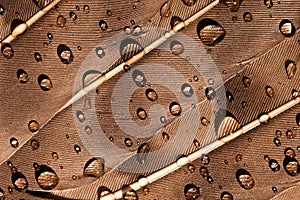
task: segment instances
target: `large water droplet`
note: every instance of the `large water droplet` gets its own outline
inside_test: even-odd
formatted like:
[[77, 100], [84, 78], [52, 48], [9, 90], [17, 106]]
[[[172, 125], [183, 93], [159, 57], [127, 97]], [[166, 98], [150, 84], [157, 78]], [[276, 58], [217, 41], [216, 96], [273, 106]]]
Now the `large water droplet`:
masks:
[[197, 32], [200, 39], [205, 45], [212, 46], [216, 45], [221, 42], [224, 38], [226, 34], [226, 32], [224, 28], [217, 22], [211, 19], [210, 19], [207, 18], [200, 21], [197, 26]]
[[65, 64], [69, 64], [73, 62], [74, 56], [70, 48], [67, 46], [63, 44], [60, 44], [57, 48], [57, 54], [61, 61], [61, 62]]
[[12, 58], [14, 56], [14, 52], [10, 44], [3, 44], [1, 48], [1, 51], [4, 57], [8, 59]]
[[25, 176], [20, 172], [14, 172], [16, 173], [12, 173], [12, 175], [11, 179], [13, 184], [17, 190], [23, 190], [27, 188], [28, 186], [28, 182]]
[[36, 163], [34, 163], [35, 171], [35, 177], [38, 184], [41, 188], [45, 190], [49, 190], [53, 189], [58, 185], [59, 181], [59, 179], [57, 175], [53, 169], [45, 165], [39, 165]]
[[83, 175], [85, 176], [89, 176], [98, 178], [104, 175], [104, 160], [99, 158], [100, 159], [95, 158], [91, 158], [86, 164], [85, 163]]
[[221, 200], [233, 200], [233, 195], [231, 193], [227, 192], [222, 192], [221, 195]]
[[151, 89], [147, 89], [146, 91], [146, 95], [147, 97], [150, 101], [154, 101], [158, 99], [158, 96], [155, 90]]
[[288, 60], [285, 62], [285, 66], [288, 79], [292, 79], [294, 76], [296, 72], [297, 68], [296, 63], [294, 61]]
[[252, 189], [254, 187], [255, 183], [255, 182], [253, 178], [249, 172], [247, 170], [243, 169], [238, 169], [240, 170], [237, 170], [236, 174], [236, 178], [241, 187], [247, 190]]
[[150, 150], [150, 146], [146, 143], [143, 144], [142, 144], [138, 147], [137, 154], [137, 159], [139, 163], [144, 164], [145, 162], [145, 160], [147, 156], [147, 154]]
[[289, 174], [291, 176], [295, 176], [299, 175], [300, 170], [298, 160], [296, 158], [288, 156], [286, 156], [283, 162], [283, 164], [284, 168], [288, 175]]
[[52, 87], [52, 83], [50, 79], [47, 75], [42, 74], [38, 77], [38, 81], [39, 85], [43, 91], [49, 91]]
[[29, 81], [29, 77], [26, 71], [22, 69], [19, 69], [17, 72], [17, 77], [20, 83], [24, 84], [28, 82]]
[[285, 19], [281, 21], [279, 25], [279, 29], [282, 34], [286, 37], [291, 37], [295, 34], [296, 30], [294, 25], [293, 24], [290, 20]]
[[190, 84], [186, 83], [185, 83], [181, 86], [181, 90], [184, 96], [189, 97], [191, 97], [194, 93], [193, 89]]
[[35, 120], [31, 120], [28, 124], [28, 128], [31, 132], [35, 132], [39, 130], [40, 126], [39, 128], [39, 123]]
[[184, 189], [184, 193], [186, 200], [195, 200], [199, 199], [200, 195], [200, 188], [193, 184], [187, 184]]

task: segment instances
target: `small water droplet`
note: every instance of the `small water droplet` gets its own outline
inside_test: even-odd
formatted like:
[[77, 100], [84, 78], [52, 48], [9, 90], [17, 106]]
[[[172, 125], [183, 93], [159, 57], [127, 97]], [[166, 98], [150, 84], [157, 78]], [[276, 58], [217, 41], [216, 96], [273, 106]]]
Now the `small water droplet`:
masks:
[[90, 8], [89, 5], [84, 5], [83, 8], [84, 13], [87, 14], [90, 12]]
[[288, 79], [292, 79], [294, 76], [296, 72], [297, 68], [297, 66], [295, 62], [291, 60], [287, 60], [285, 63], [286, 74], [287, 74]]
[[84, 169], [83, 175], [86, 176], [94, 177], [98, 178], [104, 175], [104, 160], [102, 159], [92, 158], [85, 164]]
[[66, 23], [66, 19], [63, 15], [59, 15], [57, 18], [56, 23], [56, 25], [60, 27], [64, 27]]
[[181, 17], [176, 16], [172, 16], [170, 23], [171, 25], [171, 29], [173, 29], [177, 24], [178, 26], [178, 24], [183, 22], [183, 19], [179, 18]]
[[161, 7], [160, 10], [160, 14], [162, 17], [166, 17], [166, 18], [170, 16], [171, 14], [170, 5], [170, 1], [165, 2]]
[[9, 193], [11, 194], [13, 191], [13, 190], [9, 185], [8, 188], [7, 188]]
[[148, 100], [152, 101], [156, 101], [158, 98], [158, 96], [155, 90], [151, 89], [147, 89], [146, 91], [146, 95], [148, 99]]
[[25, 176], [20, 172], [14, 172], [16, 173], [12, 173], [12, 175], [11, 179], [13, 184], [15, 188], [15, 189], [19, 190], [23, 190], [27, 188], [28, 186], [28, 182]]
[[274, 89], [270, 86], [266, 86], [265, 88], [266, 92], [266, 95], [270, 98], [272, 98], [273, 97], [275, 92], [274, 93]]
[[83, 112], [79, 111], [77, 111], [76, 114], [77, 118], [80, 122], [84, 122], [85, 121], [85, 117]]
[[167, 142], [169, 140], [169, 136], [166, 132], [162, 132], [162, 136], [165, 141]]
[[294, 89], [292, 91], [292, 98], [297, 98], [299, 95], [299, 91], [298, 91]]
[[49, 91], [52, 87], [52, 83], [50, 79], [47, 75], [42, 74], [38, 77], [38, 81], [39, 85], [43, 91]]
[[131, 147], [133, 144], [132, 140], [129, 138], [125, 138], [124, 142], [127, 147]]
[[135, 83], [138, 87], [142, 87], [142, 86], [146, 85], [147, 81], [147, 80], [144, 74], [139, 70], [135, 69], [132, 74], [132, 77]]
[[275, 134], [275, 138], [280, 138], [282, 136], [282, 132], [280, 130], [276, 130]]
[[109, 16], [113, 15], [112, 14], [112, 11], [111, 10], [107, 10], [106, 14]]
[[138, 36], [142, 34], [142, 28], [140, 26], [136, 26], [133, 28], [132, 35], [134, 36]]
[[233, 195], [231, 193], [227, 192], [222, 192], [221, 195], [221, 200], [233, 200]]
[[52, 152], [52, 158], [55, 160], [57, 160], [59, 157], [57, 153], [56, 152]]
[[299, 127], [300, 125], [300, 114], [299, 112], [296, 116], [296, 123]]
[[32, 148], [32, 150], [37, 150], [38, 149], [40, 145], [38, 141], [34, 139], [30, 141], [32, 142], [30, 144]]
[[197, 0], [182, 0], [183, 3], [187, 6], [192, 6], [196, 4]]
[[187, 168], [190, 173], [193, 173], [195, 170], [195, 166], [193, 164], [189, 164], [188, 163]]
[[10, 143], [13, 148], [17, 148], [19, 145], [19, 143], [17, 139], [13, 137], [10, 139]]
[[276, 187], [273, 186], [272, 189], [273, 192], [276, 193], [278, 191]]
[[59, 183], [59, 179], [57, 175], [53, 169], [45, 165], [39, 165], [36, 163], [34, 163], [35, 173], [35, 177], [39, 187], [45, 190], [51, 190], [55, 188], [58, 184]]
[[[2, 189], [1, 187], [0, 190], [0, 200], [5, 200], [5, 194], [3, 190]], [[0, 8], [1, 10], [1, 6]], [[0, 12], [1, 12], [1, 11], [0, 10]]]
[[296, 155], [294, 150], [290, 148], [286, 148], [284, 153], [287, 158], [287, 156], [291, 157], [295, 157]]
[[208, 100], [212, 100], [216, 97], [216, 93], [214, 89], [211, 87], [207, 87], [205, 90], [205, 94]]
[[49, 40], [53, 40], [53, 34], [51, 33], [47, 33], [47, 36]]
[[227, 91], [226, 92], [226, 96], [228, 100], [230, 103], [234, 102], [234, 97], [231, 92]]
[[77, 145], [74, 145], [74, 149], [77, 154], [79, 154], [81, 152], [81, 148]]
[[201, 119], [201, 124], [204, 126], [208, 126], [210, 122], [207, 118], [203, 117]]
[[244, 101], [240, 104], [242, 104], [242, 108], [246, 108], [247, 107], [247, 103], [248, 102]]
[[214, 182], [212, 177], [210, 175], [209, 177], [208, 175], [207, 180], [209, 183], [209, 184], [213, 184], [213, 182]]
[[73, 62], [74, 58], [74, 56], [70, 48], [67, 46], [63, 44], [60, 44], [57, 48], [57, 54], [60, 59], [62, 63], [67, 64], [69, 64]]
[[251, 22], [253, 17], [252, 18], [252, 14], [250, 12], [246, 12], [243, 14], [243, 18], [245, 22]]
[[279, 25], [279, 29], [282, 34], [286, 37], [291, 37], [295, 34], [296, 30], [294, 25], [293, 24], [290, 20], [285, 19], [281, 21]]
[[150, 146], [146, 143], [141, 144], [138, 148], [137, 153], [137, 159], [139, 163], [144, 164], [147, 156], [147, 154], [150, 150]]
[[3, 44], [2, 48], [1, 46], [1, 51], [3, 55], [6, 59], [9, 59], [13, 57], [14, 56], [14, 52], [10, 44]]
[[108, 25], [107, 24], [104, 20], [100, 20], [99, 23], [99, 27], [100, 27], [102, 31], [104, 31], [108, 29]]
[[95, 50], [96, 54], [99, 58], [103, 58], [105, 56], [105, 52], [103, 48], [101, 47], [96, 47]]
[[40, 126], [39, 128], [39, 123], [35, 120], [31, 120], [28, 124], [28, 128], [31, 132], [35, 132], [39, 130]]
[[131, 28], [129, 26], [125, 26], [124, 29], [125, 34], [129, 35], [130, 33], [131, 35]]
[[270, 168], [273, 172], [281, 170], [280, 169], [280, 165], [277, 160], [273, 159], [270, 159], [269, 162], [269, 166]]
[[71, 11], [69, 12], [69, 16], [74, 22], [77, 18], [77, 16], [75, 12]]
[[164, 124], [168, 121], [167, 120], [165, 116], [161, 116], [160, 118], [160, 122]]
[[93, 130], [92, 129], [90, 126], [86, 126], [85, 128], [85, 132], [89, 135], [91, 135]]
[[290, 139], [294, 138], [294, 132], [290, 130], [287, 130], [286, 135], [287, 138]]
[[123, 199], [126, 200], [138, 200], [138, 196], [136, 192], [137, 191], [131, 190], [127, 191], [123, 196]]
[[268, 8], [274, 7], [273, 6], [273, 1], [271, 0], [264, 0], [264, 5]]
[[5, 14], [5, 10], [4, 6], [0, 4], [0, 15], [4, 16], [3, 15]]
[[184, 193], [186, 200], [195, 200], [199, 199], [200, 195], [200, 188], [193, 184], [187, 184], [184, 189]]
[[173, 116], [177, 116], [181, 114], [181, 106], [176, 102], [172, 102], [169, 107], [170, 114], [171, 113]]
[[202, 164], [207, 165], [210, 163], [210, 159], [208, 155], [207, 154], [203, 154], [201, 157], [201, 160]]
[[240, 162], [241, 161], [243, 156], [241, 154], [237, 154], [235, 158], [236, 163], [237, 162]]
[[274, 140], [273, 140], [275, 145], [277, 146], [277, 147], [281, 145], [281, 142], [279, 138], [274, 138]]
[[22, 69], [19, 69], [17, 72], [17, 77], [20, 83], [24, 84], [28, 82], [29, 81], [29, 77], [26, 71]]
[[244, 87], [248, 88], [251, 84], [251, 82], [252, 82], [250, 78], [246, 77], [243, 77], [242, 80]]
[[138, 115], [139, 119], [144, 120], [147, 118], [147, 114], [145, 110], [142, 108], [138, 108], [137, 111], [137, 117]]
[[170, 44], [170, 48], [171, 52], [175, 55], [179, 55], [183, 53], [184, 52], [184, 48], [183, 44], [176, 40], [172, 41]]
[[253, 178], [249, 172], [247, 170], [243, 169], [238, 169], [240, 170], [237, 170], [236, 174], [236, 178], [241, 187], [247, 190], [252, 189], [254, 187], [255, 183], [255, 182]]
[[135, 25], [135, 21], [134, 20], [130, 20], [130, 24], [133, 25]]
[[197, 26], [197, 32], [200, 39], [205, 45], [212, 46], [216, 45], [221, 42], [224, 38], [226, 34], [226, 32], [224, 28], [217, 22], [211, 19], [210, 19], [207, 18], [200, 21]]
[[40, 53], [36, 52], [34, 53], [34, 57], [36, 61], [37, 62], [42, 62], [42, 57]]
[[229, 163], [228, 160], [224, 160], [224, 164], [227, 165]]
[[195, 139], [193, 142], [193, 143], [196, 148], [200, 148], [201, 146], [198, 140]]
[[191, 97], [194, 93], [193, 89], [190, 84], [186, 83], [184, 83], [181, 88], [181, 90], [184, 96], [189, 97]]

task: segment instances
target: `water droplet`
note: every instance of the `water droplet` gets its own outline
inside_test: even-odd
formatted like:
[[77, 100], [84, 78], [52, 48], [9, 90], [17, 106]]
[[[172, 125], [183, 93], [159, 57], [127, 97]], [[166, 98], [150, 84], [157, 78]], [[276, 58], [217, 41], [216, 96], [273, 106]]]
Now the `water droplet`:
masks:
[[280, 169], [280, 165], [277, 160], [273, 159], [270, 159], [269, 162], [269, 166], [270, 168], [273, 172], [281, 170]]
[[123, 196], [123, 199], [126, 200], [138, 200], [138, 196], [136, 192], [137, 191], [131, 190], [127, 191]]
[[35, 173], [35, 177], [39, 187], [45, 190], [51, 190], [55, 188], [58, 184], [59, 183], [59, 179], [57, 175], [53, 169], [45, 165], [39, 165], [36, 163], [34, 163]]
[[149, 194], [150, 191], [149, 188], [144, 188], [143, 191], [144, 196], [145, 195]]
[[264, 0], [264, 5], [268, 8], [274, 7], [273, 6], [273, 1], [271, 0]]
[[280, 138], [282, 136], [282, 132], [280, 130], [276, 130], [275, 134], [275, 138]]
[[214, 89], [211, 87], [207, 87], [205, 90], [205, 94], [208, 100], [212, 100], [216, 97], [216, 93]]
[[295, 157], [296, 155], [293, 149], [289, 148], [286, 148], [284, 154], [286, 155], [284, 156]]
[[184, 96], [189, 97], [191, 97], [194, 93], [193, 89], [190, 84], [186, 83], [185, 83], [181, 86], [181, 90]]
[[170, 5], [170, 1], [165, 2], [161, 7], [160, 10], [160, 14], [162, 17], [166, 17], [166, 18], [170, 16], [171, 14]]
[[102, 159], [92, 158], [85, 164], [84, 169], [83, 175], [86, 176], [94, 177], [98, 178], [104, 175], [104, 160]]
[[28, 128], [31, 132], [35, 132], [39, 130], [40, 126], [39, 128], [39, 123], [37, 121], [33, 120], [31, 120], [28, 124]]
[[179, 116], [181, 113], [181, 106], [176, 102], [172, 102], [169, 107], [169, 109], [170, 113], [174, 116]]
[[193, 184], [187, 184], [184, 189], [184, 193], [186, 200], [195, 200], [199, 199], [200, 195], [200, 188]]
[[20, 83], [24, 84], [28, 82], [29, 81], [29, 77], [27, 73], [27, 72], [22, 69], [19, 69], [17, 72], [17, 77]]
[[11, 179], [13, 184], [15, 188], [15, 189], [19, 190], [23, 190], [27, 188], [28, 186], [28, 182], [25, 176], [20, 172], [14, 172], [16, 173], [12, 173], [12, 175]]
[[5, 9], [3, 5], [0, 5], [0, 15], [2, 15], [2, 17], [5, 13]]
[[197, 0], [182, 0], [183, 3], [187, 6], [192, 6], [196, 4]]
[[234, 97], [231, 92], [227, 91], [226, 92], [226, 96], [228, 100], [230, 103], [234, 102]]
[[195, 166], [193, 164], [189, 164], [188, 163], [187, 168], [190, 173], [193, 173], [195, 170]]
[[123, 40], [120, 45], [120, 54], [124, 62], [130, 59], [141, 51], [142, 51], [143, 47], [139, 44], [139, 42], [131, 38], [127, 38]]
[[287, 60], [285, 63], [285, 67], [288, 79], [292, 79], [294, 76], [296, 72], [297, 68], [297, 66], [295, 62], [291, 60]]
[[201, 119], [201, 124], [204, 126], [208, 126], [210, 122], [207, 118], [203, 117]]
[[69, 16], [74, 22], [77, 18], [77, 16], [75, 12], [71, 11], [69, 12]]
[[206, 154], [204, 154], [201, 156], [201, 160], [202, 164], [207, 165], [209, 164], [210, 160], [209, 156]]
[[130, 70], [131, 66], [127, 64], [126, 63], [123, 67], [124, 72], [128, 72]]
[[99, 27], [100, 27], [102, 31], [104, 31], [108, 29], [108, 25], [107, 24], [104, 20], [100, 20], [99, 23]]
[[145, 110], [142, 108], [138, 108], [137, 111], [137, 117], [138, 115], [139, 119], [144, 120], [147, 118], [147, 114]]
[[77, 145], [74, 145], [74, 149], [77, 154], [79, 154], [81, 152], [81, 148]]
[[32, 150], [37, 150], [38, 149], [40, 145], [38, 141], [34, 139], [30, 141], [32, 142], [30, 144], [32, 148]]
[[287, 138], [290, 139], [294, 138], [294, 132], [290, 130], [287, 130], [286, 135]]
[[52, 83], [50, 79], [47, 75], [42, 74], [38, 77], [38, 81], [39, 85], [43, 91], [49, 91], [52, 87]]
[[7, 188], [9, 193], [11, 194], [13, 191], [13, 190], [9, 185], [8, 188]]
[[99, 58], [103, 58], [105, 56], [105, 52], [103, 48], [101, 47], [96, 47], [95, 50], [96, 54]]
[[69, 64], [73, 62], [74, 56], [70, 48], [67, 46], [63, 44], [60, 44], [57, 48], [57, 54], [61, 61], [61, 62], [65, 64]]
[[138, 36], [142, 34], [142, 28], [140, 26], [136, 26], [133, 28], [132, 35], [134, 36]]
[[273, 192], [276, 193], [278, 191], [276, 187], [273, 186], [272, 189]]
[[88, 14], [90, 11], [90, 7], [88, 5], [84, 5], [83, 10], [85, 14]]
[[200, 148], [201, 146], [198, 140], [195, 139], [193, 142], [193, 143], [196, 148]]
[[197, 32], [200, 39], [205, 45], [212, 46], [216, 45], [221, 42], [224, 38], [226, 34], [226, 32], [224, 28], [217, 22], [211, 19], [210, 19], [207, 18], [200, 21], [197, 26]]
[[295, 176], [299, 175], [300, 170], [298, 160], [297, 161], [294, 157], [286, 156], [283, 162], [283, 164], [284, 168], [288, 175], [289, 174], [291, 176]]
[[133, 25], [135, 25], [135, 21], [134, 20], [130, 20], [130, 24]]
[[77, 111], [76, 114], [77, 118], [80, 122], [84, 122], [85, 121], [85, 117], [83, 112], [79, 111]]
[[252, 82], [250, 78], [246, 77], [243, 77], [242, 80], [244, 87], [248, 88], [250, 86], [251, 82]]
[[298, 91], [294, 89], [292, 91], [292, 96], [293, 98], [297, 98], [299, 95], [299, 91]]
[[275, 92], [274, 93], [274, 89], [270, 86], [266, 86], [265, 88], [266, 92], [266, 95], [270, 98], [272, 98], [273, 97]]
[[242, 155], [241, 154], [237, 154], [235, 158], [236, 163], [237, 162], [240, 162], [242, 159]]
[[281, 143], [280, 139], [276, 138], [274, 138], [274, 142], [277, 147], [281, 145]]
[[175, 28], [174, 27], [180, 23], [184, 22], [183, 21], [180, 17], [174, 16], [173, 15], [170, 22], [171, 26], [171, 29]]
[[107, 195], [112, 193], [112, 191], [108, 188], [104, 186], [100, 186], [98, 189], [97, 194], [98, 192], [98, 196], [97, 200], [98, 200], [102, 199], [100, 198], [103, 197]]
[[17, 148], [19, 145], [19, 143], [17, 139], [13, 137], [10, 139], [10, 143], [13, 148]]
[[243, 18], [245, 22], [251, 22], [252, 20], [252, 14], [250, 12], [246, 12], [243, 14]]
[[129, 138], [125, 138], [124, 142], [127, 147], [131, 147], [133, 144], [132, 140]]
[[169, 136], [166, 132], [162, 132], [162, 136], [165, 141], [167, 142], [169, 140]]
[[36, 52], [34, 53], [34, 57], [36, 61], [37, 62], [42, 62], [42, 57], [40, 53]]
[[132, 74], [132, 77], [135, 83], [138, 87], [140, 87], [144, 86], [147, 82], [147, 80], [144, 74], [139, 70], [135, 69]]
[[4, 57], [8, 59], [12, 58], [14, 56], [14, 52], [10, 44], [3, 44], [2, 48], [1, 46], [1, 51]]
[[[5, 194], [4, 191], [2, 190], [2, 188], [0, 188], [0, 200], [5, 200]], [[0, 8], [1, 9], [1, 7]], [[1, 5], [0, 5], [1, 6]], [[1, 12], [1, 11], [0, 11]]]
[[193, 79], [193, 80], [197, 82], [199, 80], [198, 76], [194, 76]]
[[296, 116], [296, 123], [299, 127], [300, 125], [300, 114], [299, 112]]
[[227, 165], [229, 163], [228, 160], [224, 160], [224, 164]]
[[290, 20], [285, 19], [281, 21], [279, 25], [279, 29], [282, 34], [286, 37], [291, 37], [295, 34], [296, 30], [294, 25], [293, 24]]
[[80, 9], [80, 8], [81, 7], [77, 6], [75, 7], [78, 12]]
[[247, 190], [252, 189], [254, 187], [255, 183], [255, 182], [253, 178], [249, 172], [247, 170], [243, 169], [238, 169], [240, 170], [237, 170], [236, 174], [236, 178], [241, 187]]
[[209, 177], [208, 175], [207, 180], [209, 183], [209, 184], [213, 184], [213, 182], [214, 182], [212, 177], [210, 175]]
[[153, 101], [157, 100], [158, 98], [158, 96], [155, 90], [151, 89], [147, 89], [146, 91], [146, 95], [148, 99], [148, 100]]
[[145, 160], [147, 156], [147, 154], [150, 150], [150, 146], [146, 143], [143, 144], [142, 144], [138, 147], [137, 154], [137, 159], [139, 163], [144, 164], [145, 162]]
[[124, 29], [125, 34], [129, 35], [130, 33], [131, 35], [131, 28], [129, 26], [125, 26]]
[[53, 36], [52, 33], [47, 33], [47, 36], [49, 40], [53, 40]]
[[85, 128], [85, 132], [89, 135], [91, 135], [93, 130], [92, 129], [90, 126], [86, 126]]
[[62, 27], [64, 27], [66, 23], [66, 19], [63, 15], [59, 15], [57, 18], [56, 22], [57, 26]]
[[109, 16], [113, 15], [112, 14], [112, 11], [111, 10], [107, 10], [106, 14]]
[[160, 119], [161, 123], [163, 123], [163, 124], [167, 122], [167, 121], [165, 116], [161, 116]]
[[233, 195], [231, 193], [227, 192], [222, 192], [221, 195], [221, 200], [233, 200]]
[[170, 43], [170, 48], [171, 52], [175, 55], [179, 55], [183, 53], [184, 51], [184, 46], [179, 41], [175, 40]]
[[247, 104], [247, 103], [248, 102], [244, 101], [240, 104], [242, 104], [242, 108], [246, 108]]

